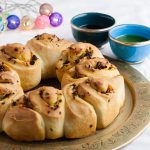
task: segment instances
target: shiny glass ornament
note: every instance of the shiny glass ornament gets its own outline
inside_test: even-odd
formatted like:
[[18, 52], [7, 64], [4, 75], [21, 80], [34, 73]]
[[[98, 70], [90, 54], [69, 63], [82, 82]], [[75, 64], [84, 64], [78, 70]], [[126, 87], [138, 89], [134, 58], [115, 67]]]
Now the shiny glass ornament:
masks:
[[61, 25], [63, 21], [63, 18], [61, 14], [57, 12], [55, 12], [51, 14], [50, 17], [49, 16], [51, 26], [56, 27]]
[[9, 15], [7, 18], [7, 23], [8, 21], [7, 27], [12, 30], [16, 29], [16, 27], [17, 29], [20, 24], [20, 20], [18, 16], [14, 15]]
[[53, 11], [53, 7], [49, 4], [47, 3], [45, 3], [41, 5], [39, 11], [41, 15], [45, 15], [50, 16], [50, 15]]
[[34, 28], [34, 23], [33, 19], [29, 16], [23, 16], [21, 20], [21, 29], [24, 30], [30, 30]]
[[49, 17], [45, 15], [40, 15], [42, 16], [38, 16], [35, 21], [35, 27], [39, 29], [43, 29], [49, 27], [50, 26], [50, 22]]

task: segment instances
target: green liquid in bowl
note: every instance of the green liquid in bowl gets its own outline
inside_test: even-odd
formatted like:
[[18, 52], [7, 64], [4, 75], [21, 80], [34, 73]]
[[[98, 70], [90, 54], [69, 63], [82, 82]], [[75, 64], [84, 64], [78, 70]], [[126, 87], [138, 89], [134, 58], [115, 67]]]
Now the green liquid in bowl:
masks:
[[150, 40], [146, 38], [141, 36], [135, 35], [122, 35], [124, 36], [120, 36], [116, 39], [123, 42], [144, 42]]

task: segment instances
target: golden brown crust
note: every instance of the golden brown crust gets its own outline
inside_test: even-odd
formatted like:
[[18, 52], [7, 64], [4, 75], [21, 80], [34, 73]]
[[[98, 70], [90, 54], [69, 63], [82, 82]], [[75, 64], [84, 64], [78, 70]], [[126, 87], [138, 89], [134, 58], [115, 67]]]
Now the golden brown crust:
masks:
[[96, 129], [97, 119], [96, 114], [92, 106], [79, 97], [77, 91], [76, 92], [77, 83], [72, 83], [74, 84], [69, 84], [64, 87], [63, 90], [64, 96], [66, 100], [66, 105], [65, 110], [66, 108], [65, 120], [64, 133], [66, 138], [81, 138], [90, 135], [96, 131]]
[[72, 42], [66, 40], [60, 39], [55, 35], [52, 35], [47, 33], [43, 33], [43, 34], [35, 36], [35, 37], [27, 42], [27, 46], [34, 51], [41, 60], [42, 64], [42, 79], [53, 77], [56, 77], [55, 66], [57, 61], [61, 54], [62, 50], [64, 50], [69, 47], [72, 43]]
[[116, 76], [114, 77], [109, 79], [107, 78], [93, 78], [83, 79], [85, 78], [80, 79], [77, 81], [78, 83], [76, 90], [77, 95], [85, 101], [89, 103], [94, 107], [97, 117], [97, 128], [99, 129], [107, 127], [109, 124], [113, 122], [113, 121], [119, 113], [120, 110], [123, 105], [125, 98], [125, 94], [124, 96], [125, 91], [124, 86], [124, 80], [122, 76]]
[[0, 47], [0, 60], [4, 62], [10, 67], [17, 72], [19, 76], [21, 81], [21, 85], [25, 91], [31, 89], [37, 85], [38, 85], [41, 79], [41, 65], [40, 61], [36, 55], [28, 48], [21, 44], [17, 43], [12, 43], [14, 44], [8, 44], [4, 46]]
[[51, 139], [55, 139], [63, 136], [64, 121], [65, 115], [65, 102], [64, 97], [61, 90], [56, 89], [52, 87], [42, 87], [38, 89], [30, 92], [29, 94], [29, 98], [31, 102], [33, 105], [33, 109], [36, 111], [40, 113], [43, 118], [45, 123], [46, 137], [46, 138]]
[[14, 70], [7, 66], [4, 62], [0, 62], [0, 83], [6, 83], [15, 84], [19, 84], [20, 86], [20, 79], [18, 75]]
[[63, 136], [64, 128], [65, 107], [64, 105], [65, 101], [61, 90], [58, 90], [52, 87], [42, 87], [38, 89], [30, 92], [28, 92], [27, 96], [24, 96], [12, 103], [11, 107], [8, 109], [6, 114], [3, 120], [3, 130], [12, 138], [16, 140], [25, 141], [36, 141], [43, 140], [46, 138], [51, 139], [55, 139]]
[[6, 46], [2, 46], [1, 50], [7, 55], [11, 56], [13, 58], [17, 58], [19, 60], [26, 62], [30, 62], [31, 56], [32, 55], [30, 49], [26, 47], [19, 43], [13, 43], [11, 44], [7, 44]]
[[5, 83], [0, 83], [0, 132], [2, 132], [3, 131], [2, 126], [2, 122], [6, 112], [9, 107], [14, 100], [14, 103], [17, 99], [23, 95], [23, 91], [21, 87], [19, 86], [21, 85]]
[[13, 99], [13, 101], [15, 101], [21, 96], [23, 95], [23, 91], [20, 85], [20, 80], [18, 74], [9, 67], [3, 62], [0, 62], [0, 132], [2, 132], [2, 121], [7, 110], [10, 105], [11, 105]]
[[31, 109], [24, 107], [16, 106], [12, 106], [7, 112], [3, 120], [3, 129], [7, 135], [8, 135], [15, 140], [20, 141], [37, 141], [44, 140], [45, 138], [45, 131], [44, 122], [41, 116], [36, 112]]
[[111, 78], [120, 74], [117, 68], [106, 59], [104, 58], [93, 57], [95, 58], [87, 59], [83, 59], [79, 62], [81, 63], [76, 64], [75, 67], [72, 68], [65, 72], [62, 79], [61, 83], [61, 87], [62, 87], [69, 83], [74, 82], [81, 78], [86, 77], [104, 78]]
[[81, 61], [79, 60], [86, 59], [90, 59], [94, 57], [104, 58], [103, 57], [103, 56], [98, 48], [97, 48], [91, 44], [87, 43], [83, 43], [79, 42], [79, 43], [72, 44], [68, 49], [63, 51], [62, 54], [59, 59], [57, 63], [56, 64], [56, 72], [58, 80], [61, 81], [62, 78], [64, 73], [68, 70], [73, 67]]

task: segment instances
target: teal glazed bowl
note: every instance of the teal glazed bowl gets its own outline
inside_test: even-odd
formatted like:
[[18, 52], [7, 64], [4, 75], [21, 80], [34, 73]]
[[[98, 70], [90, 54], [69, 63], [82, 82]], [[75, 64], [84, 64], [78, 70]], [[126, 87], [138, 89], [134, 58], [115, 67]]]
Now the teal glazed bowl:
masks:
[[[143, 61], [145, 57], [149, 55], [150, 53], [150, 28], [142, 25], [130, 24], [122, 24], [124, 25], [119, 25], [113, 28], [109, 31], [109, 40], [110, 46], [114, 54], [120, 59], [127, 62], [132, 63], [139, 63]], [[148, 40], [141, 42], [124, 42], [117, 39], [119, 37], [123, 36], [126, 35], [130, 35], [139, 36], [144, 38]]]
[[115, 19], [112, 17], [108, 15], [100, 13], [94, 12], [87, 12], [89, 13], [84, 13], [74, 16], [71, 20], [71, 26], [73, 35], [76, 41], [83, 42], [87, 42], [92, 44], [98, 47], [101, 47], [108, 42], [108, 32], [112, 27], [115, 23]]

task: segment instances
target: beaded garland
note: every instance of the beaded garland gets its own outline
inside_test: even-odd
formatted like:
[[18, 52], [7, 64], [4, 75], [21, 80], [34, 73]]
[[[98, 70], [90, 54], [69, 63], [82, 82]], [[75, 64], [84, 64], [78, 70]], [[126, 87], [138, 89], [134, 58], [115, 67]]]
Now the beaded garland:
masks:
[[[6, 30], [7, 29], [11, 30], [15, 30], [15, 29], [19, 28], [22, 30], [32, 30], [33, 28], [42, 29], [52, 26], [50, 27], [57, 27], [61, 25], [63, 21], [63, 19], [62, 15], [58, 12], [53, 12], [53, 7], [48, 3], [41, 4], [41, 6], [37, 1], [36, 4], [40, 5], [38, 13], [38, 16], [34, 19], [28, 15], [23, 16], [21, 19], [16, 15], [12, 14], [9, 15], [7, 12], [11, 11], [12, 9], [10, 6], [8, 10], [7, 9], [0, 6], [0, 33]], [[24, 9], [25, 7], [25, 5], [28, 5], [29, 8], [29, 4], [26, 3], [26, 4], [19, 4], [15, 7], [19, 7], [20, 9]], [[32, 9], [32, 12], [36, 13], [36, 10], [34, 9]], [[32, 3], [30, 7], [34, 7], [34, 5]], [[33, 2], [36, 2], [32, 0], [30, 0]], [[1, 2], [0, 4], [2, 4]]]

